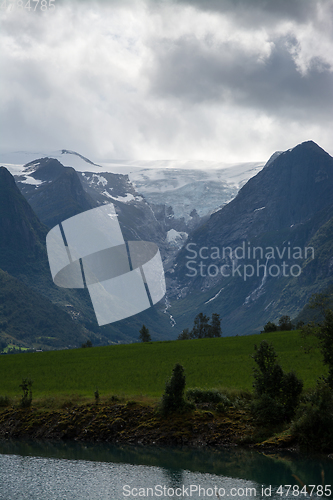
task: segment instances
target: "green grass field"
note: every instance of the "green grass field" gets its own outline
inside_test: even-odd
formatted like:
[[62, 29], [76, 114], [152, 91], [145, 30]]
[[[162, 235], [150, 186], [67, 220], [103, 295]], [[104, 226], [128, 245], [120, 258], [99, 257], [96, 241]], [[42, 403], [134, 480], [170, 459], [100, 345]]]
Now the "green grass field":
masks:
[[265, 339], [273, 343], [283, 370], [293, 370], [303, 379], [305, 389], [314, 386], [318, 377], [325, 373], [319, 349], [314, 347], [307, 355], [302, 347], [310, 342], [315, 346], [316, 339], [303, 341], [298, 332], [278, 332], [274, 333], [248, 336], [192, 340], [143, 343], [70, 350], [4, 355], [0, 356], [0, 396], [20, 397], [22, 393], [19, 386], [23, 378], [31, 378], [33, 382], [33, 398], [58, 397], [75, 395], [92, 398], [97, 387], [101, 397], [110, 395], [159, 397], [163, 393], [166, 379], [170, 376], [175, 363], [181, 363], [185, 368], [187, 387], [251, 390], [253, 381], [252, 370], [255, 364], [251, 356], [254, 351], [254, 345]]

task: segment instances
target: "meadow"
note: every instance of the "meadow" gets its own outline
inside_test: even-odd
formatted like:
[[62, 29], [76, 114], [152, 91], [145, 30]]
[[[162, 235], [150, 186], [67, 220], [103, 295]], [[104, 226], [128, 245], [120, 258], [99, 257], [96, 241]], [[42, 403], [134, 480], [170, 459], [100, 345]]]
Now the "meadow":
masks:
[[164, 390], [166, 381], [176, 363], [181, 363], [185, 370], [187, 388], [212, 388], [234, 390], [251, 390], [253, 381], [253, 368], [255, 364], [251, 356], [254, 352], [254, 344], [259, 345], [263, 339], [272, 342], [278, 355], [278, 360], [285, 371], [293, 370], [304, 382], [304, 388], [315, 387], [316, 380], [325, 372], [320, 352], [315, 339], [302, 339], [298, 331], [292, 331], [246, 336], [191, 340], [128, 344], [57, 351], [26, 353], [0, 356], [0, 396], [20, 397], [22, 393], [19, 386], [23, 378], [33, 379], [33, 398], [68, 397], [94, 398], [94, 392], [97, 388], [101, 397], [110, 397], [111, 395], [135, 397], [160, 397]]

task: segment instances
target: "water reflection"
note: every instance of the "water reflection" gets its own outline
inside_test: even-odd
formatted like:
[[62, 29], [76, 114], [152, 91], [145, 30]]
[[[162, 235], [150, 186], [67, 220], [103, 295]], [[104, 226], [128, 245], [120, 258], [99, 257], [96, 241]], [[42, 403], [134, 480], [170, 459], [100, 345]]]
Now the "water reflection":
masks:
[[[322, 457], [318, 458], [301, 456], [288, 452], [265, 455], [254, 450], [232, 449], [222, 451], [213, 449], [165, 448], [134, 446], [121, 446], [98, 444], [10, 441], [0, 442], [0, 498], [7, 500], [54, 500], [102, 500], [126, 498], [123, 488], [125, 484], [130, 488], [145, 488], [161, 485], [178, 492], [186, 485], [196, 484], [206, 488], [218, 487], [225, 488], [226, 497], [231, 488], [255, 487], [259, 499], [263, 487], [273, 486], [272, 498], [286, 498], [285, 491], [283, 495], [277, 495], [276, 490], [279, 485], [298, 484], [293, 475], [299, 476], [305, 484], [322, 484], [321, 473], [325, 472], [325, 485], [333, 485], [333, 461]], [[287, 498], [310, 498], [306, 495], [295, 495], [291, 493]], [[244, 494], [231, 495], [236, 499], [248, 496]], [[204, 495], [193, 494], [191, 498], [202, 498]], [[156, 498], [170, 498], [170, 496], [156, 495]], [[188, 498], [187, 494], [177, 498]]]

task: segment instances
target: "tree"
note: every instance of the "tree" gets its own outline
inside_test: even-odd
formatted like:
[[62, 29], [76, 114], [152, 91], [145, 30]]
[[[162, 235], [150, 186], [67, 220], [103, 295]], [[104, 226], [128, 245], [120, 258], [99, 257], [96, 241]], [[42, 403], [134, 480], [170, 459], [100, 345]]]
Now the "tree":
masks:
[[254, 371], [254, 379], [255, 399], [252, 405], [252, 410], [259, 421], [265, 424], [270, 423], [276, 423], [282, 421], [289, 421], [294, 415], [303, 387], [303, 382], [292, 372], [285, 373], [277, 362], [277, 355], [274, 350], [273, 345], [264, 340], [260, 344], [259, 349], [255, 344], [255, 353], [253, 357], [258, 366]]
[[151, 337], [149, 333], [149, 329], [143, 324], [143, 325], [139, 332], [140, 334], [139, 339], [143, 342], [151, 342]]
[[191, 338], [195, 338], [199, 339], [203, 338], [208, 337], [210, 332], [209, 317], [205, 315], [202, 312], [198, 314], [194, 320], [194, 324], [193, 328], [191, 332]]
[[277, 331], [277, 325], [274, 323], [269, 321], [264, 327], [264, 329], [262, 333], [266, 333], [273, 332]]
[[186, 384], [185, 375], [183, 366], [177, 363], [174, 367], [172, 375], [170, 379], [166, 383], [165, 391], [162, 397], [162, 413], [167, 414], [173, 412], [181, 411], [186, 405], [184, 397], [185, 386]]
[[189, 329], [187, 328], [185, 328], [179, 335], [177, 340], [186, 340], [191, 338], [190, 335]]
[[92, 341], [89, 339], [85, 342], [87, 343], [84, 343], [80, 346], [83, 348], [88, 348], [93, 347]]
[[211, 326], [210, 331], [211, 329], [211, 337], [220, 337], [222, 336], [221, 323], [220, 319], [220, 315], [216, 313], [213, 313], [212, 315]]
[[254, 369], [254, 380], [253, 386], [255, 390], [255, 396], [260, 397], [265, 393], [274, 398], [279, 395], [279, 394], [283, 372], [280, 366], [276, 363], [277, 355], [272, 344], [270, 344], [266, 341], [262, 341], [259, 347], [255, 346], [254, 345], [255, 353], [252, 357], [259, 367]]
[[305, 337], [309, 335], [315, 335], [319, 340], [324, 364], [328, 366], [328, 376], [325, 380], [332, 391], [333, 389], [333, 310], [328, 307], [330, 302], [328, 295], [323, 293], [321, 294], [313, 294], [309, 302], [309, 308], [319, 311], [320, 317], [324, 321], [316, 322], [311, 322], [301, 327], [302, 335]]
[[286, 315], [284, 315], [280, 317], [279, 322], [279, 330], [282, 331], [289, 331], [293, 329], [293, 326], [291, 322], [290, 316]]
[[22, 388], [23, 394], [21, 400], [20, 406], [23, 408], [29, 407], [31, 406], [32, 398], [32, 385], [33, 381], [29, 379], [22, 379], [22, 383], [18, 386]]
[[326, 309], [324, 312], [324, 320], [320, 326], [317, 335], [319, 339], [321, 347], [321, 352], [323, 356], [323, 361], [328, 367], [329, 374], [326, 380], [330, 388], [333, 390], [333, 311], [330, 309]]

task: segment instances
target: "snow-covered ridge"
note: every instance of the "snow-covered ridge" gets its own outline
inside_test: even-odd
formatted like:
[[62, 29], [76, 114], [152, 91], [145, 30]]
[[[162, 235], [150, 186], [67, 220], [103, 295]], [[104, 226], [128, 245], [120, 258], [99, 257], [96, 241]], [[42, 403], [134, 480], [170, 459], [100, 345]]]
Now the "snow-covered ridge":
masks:
[[[13, 175], [23, 178], [25, 183], [33, 184], [28, 175], [38, 168], [38, 159], [47, 157], [56, 159], [65, 166], [73, 167], [76, 171], [81, 173], [88, 182], [90, 186], [98, 189], [103, 188], [102, 194], [111, 201], [112, 198], [128, 203], [138, 199], [130, 193], [125, 193], [120, 197], [112, 196], [112, 187], [103, 175], [109, 173], [127, 174], [131, 183], [138, 194], [143, 196], [150, 204], [171, 206], [175, 218], [191, 219], [191, 213], [194, 208], [199, 216], [205, 216], [219, 209], [234, 198], [241, 187], [264, 167], [264, 162], [258, 162], [230, 164], [213, 161], [175, 160], [155, 161], [113, 160], [99, 160], [95, 162], [74, 151], [63, 149], [58, 151], [48, 152], [20, 152], [0, 154], [0, 164], [6, 166]], [[30, 162], [29, 167], [23, 167]], [[37, 163], [31, 164], [35, 159]]]

